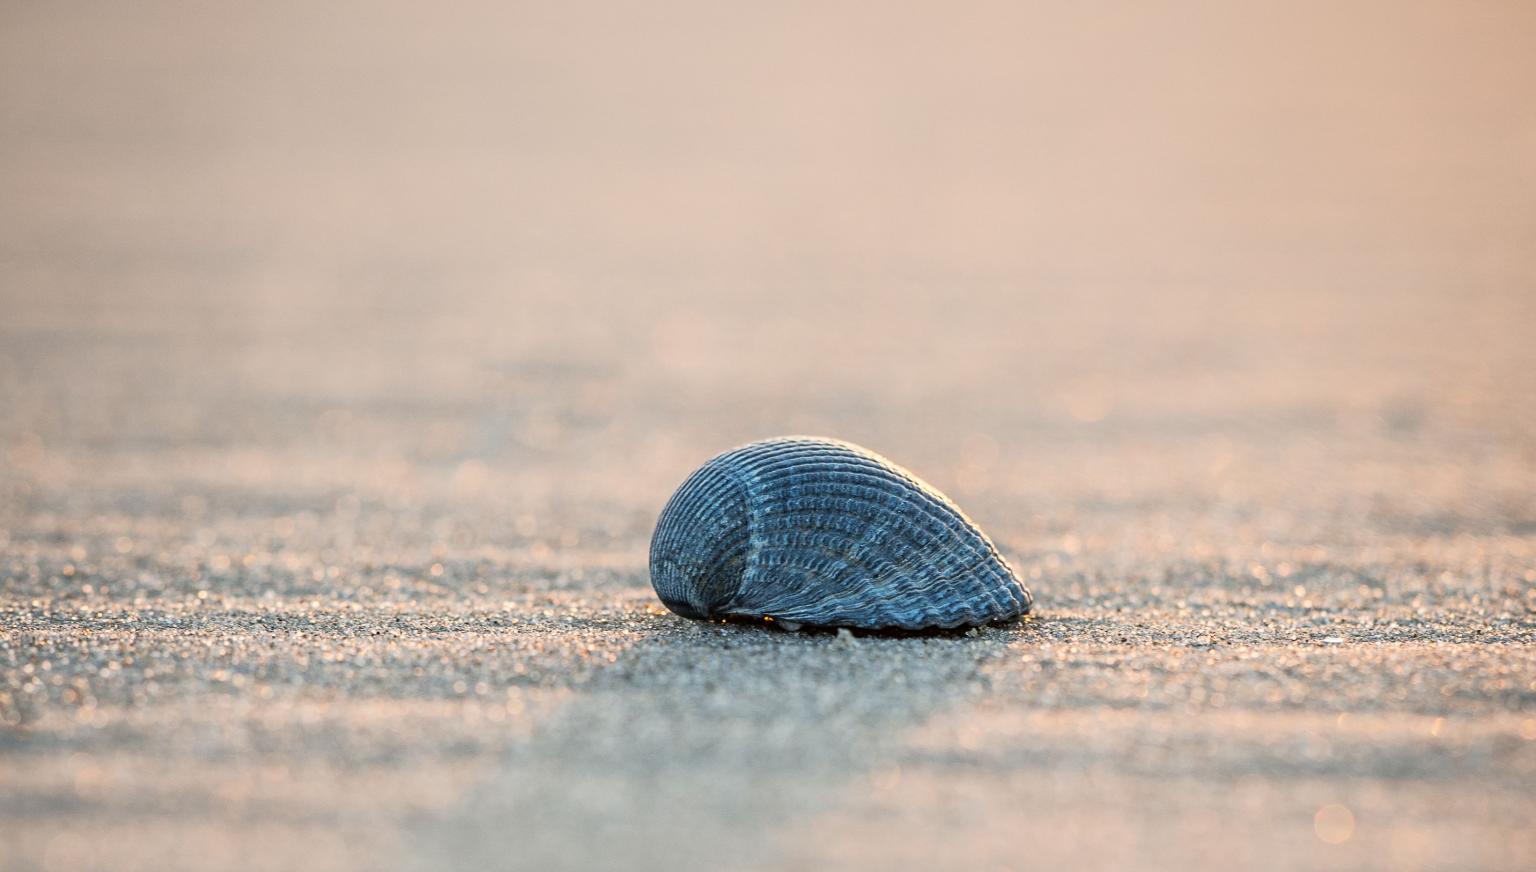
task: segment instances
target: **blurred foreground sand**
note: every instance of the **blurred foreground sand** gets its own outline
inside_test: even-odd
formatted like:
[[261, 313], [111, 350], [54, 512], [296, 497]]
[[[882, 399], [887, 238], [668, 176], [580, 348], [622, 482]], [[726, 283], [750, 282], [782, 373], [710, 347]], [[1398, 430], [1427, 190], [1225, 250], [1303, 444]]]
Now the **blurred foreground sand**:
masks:
[[[719, 4], [570, 5], [0, 4], [0, 869], [897, 868], [1532, 868], [1536, 850], [1536, 100], [1536, 9], [1525, 3], [1102, 4], [1045, 8], [807, 4], [728, 12]], [[1038, 594], [1034, 621], [969, 637], [846, 640], [692, 624], [662, 612], [645, 577], [649, 527], [673, 486], [714, 451], [792, 431], [836, 435], [888, 454], [949, 493], [992, 534]]]

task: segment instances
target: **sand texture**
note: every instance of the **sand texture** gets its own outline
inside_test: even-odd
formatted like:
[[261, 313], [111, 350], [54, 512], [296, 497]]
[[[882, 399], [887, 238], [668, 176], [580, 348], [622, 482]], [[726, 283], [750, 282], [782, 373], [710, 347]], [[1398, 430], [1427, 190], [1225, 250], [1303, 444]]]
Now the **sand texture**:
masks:
[[[75, 4], [0, 2], [0, 870], [60, 870], [1532, 869], [1536, 863], [1536, 118], [1536, 13], [1529, 4], [1001, 4], [977, 6], [650, 4]], [[683, 478], [719, 450], [791, 432], [846, 438], [888, 456], [946, 492], [990, 535], [1037, 596], [1024, 625], [927, 638], [803, 634], [691, 622], [665, 612], [650, 590], [645, 557], [655, 516]]]

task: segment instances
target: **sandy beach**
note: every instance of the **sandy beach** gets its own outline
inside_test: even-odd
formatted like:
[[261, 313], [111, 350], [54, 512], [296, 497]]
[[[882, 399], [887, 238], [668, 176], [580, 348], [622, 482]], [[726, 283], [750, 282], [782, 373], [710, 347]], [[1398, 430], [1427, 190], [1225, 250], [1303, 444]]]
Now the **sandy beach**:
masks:
[[[1536, 16], [1527, 4], [1110, 4], [1090, 9], [791, 4], [747, 13], [707, 4], [122, 6], [0, 3], [0, 870], [903, 869], [1529, 869], [1536, 865], [1536, 150]], [[987, 531], [1037, 596], [1023, 624], [927, 637], [847, 636], [684, 621], [651, 593], [645, 560], [654, 518], [682, 478], [717, 451], [790, 432], [834, 436], [880, 451], [945, 491]]]

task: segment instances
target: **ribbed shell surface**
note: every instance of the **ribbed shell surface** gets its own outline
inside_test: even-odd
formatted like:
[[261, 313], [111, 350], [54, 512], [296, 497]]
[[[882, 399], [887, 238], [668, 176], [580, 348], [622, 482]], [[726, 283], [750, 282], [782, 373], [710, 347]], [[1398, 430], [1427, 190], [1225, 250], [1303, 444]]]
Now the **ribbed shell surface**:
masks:
[[653, 586], [667, 607], [687, 617], [765, 617], [822, 626], [915, 629], [971, 626], [1017, 618], [1029, 610], [1031, 596], [985, 534], [942, 494], [892, 462], [850, 443], [810, 437], [788, 437], [752, 443], [717, 456], [689, 477], [662, 510], [651, 544], [650, 565]]

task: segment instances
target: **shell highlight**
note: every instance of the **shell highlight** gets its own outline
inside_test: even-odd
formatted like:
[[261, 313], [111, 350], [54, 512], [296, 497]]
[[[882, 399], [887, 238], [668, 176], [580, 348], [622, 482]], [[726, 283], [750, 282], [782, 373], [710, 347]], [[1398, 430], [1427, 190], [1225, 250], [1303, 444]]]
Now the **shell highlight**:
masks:
[[1033, 597], [985, 534], [943, 494], [887, 459], [851, 443], [813, 437], [786, 437], [751, 443], [715, 457], [683, 482], [661, 513], [651, 542], [650, 573], [654, 590], [669, 609], [687, 618], [770, 618], [787, 625], [915, 630], [974, 626], [1016, 619], [1029, 611]]

